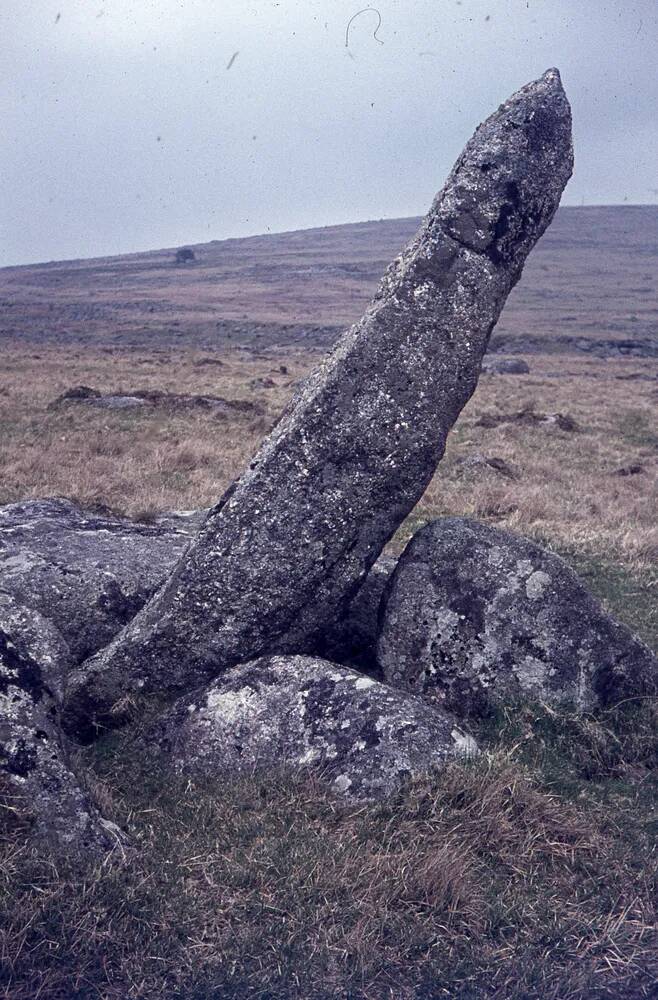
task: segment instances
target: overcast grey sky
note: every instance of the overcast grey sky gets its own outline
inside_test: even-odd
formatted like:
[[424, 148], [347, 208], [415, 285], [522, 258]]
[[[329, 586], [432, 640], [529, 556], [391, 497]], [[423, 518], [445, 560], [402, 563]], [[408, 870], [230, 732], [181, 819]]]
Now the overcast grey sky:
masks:
[[352, 22], [346, 47], [347, 21], [367, 4], [356, 0], [0, 0], [0, 175], [4, 200], [0, 214], [0, 265], [110, 254], [251, 234], [378, 218], [423, 214], [473, 128], [513, 91], [554, 64], [559, 68], [574, 111], [576, 170], [564, 203], [658, 203], [658, 73], [657, 69], [658, 5], [654, 0], [610, 3], [582, 0], [375, 0], [376, 12], [362, 12]]

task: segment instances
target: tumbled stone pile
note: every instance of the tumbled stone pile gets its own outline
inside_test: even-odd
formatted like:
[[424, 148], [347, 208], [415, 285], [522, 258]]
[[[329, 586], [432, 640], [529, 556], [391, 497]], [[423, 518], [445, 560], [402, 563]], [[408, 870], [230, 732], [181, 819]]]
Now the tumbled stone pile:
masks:
[[443, 453], [448, 432], [474, 390], [492, 329], [533, 245], [549, 225], [572, 169], [570, 110], [557, 71], [551, 70], [504, 103], [471, 138], [413, 241], [388, 270], [370, 307], [297, 394], [244, 473], [209, 513], [171, 516], [149, 526], [83, 512], [65, 500], [15, 504], [0, 512], [0, 768], [34, 810], [34, 829], [61, 848], [103, 849], [114, 835], [73, 777], [67, 738], [84, 742], [133, 719], [148, 700], [171, 703], [141, 737], [145, 753], [159, 754], [176, 771], [205, 774], [285, 762], [319, 769], [339, 792], [356, 799], [387, 796], [409, 777], [477, 749], [467, 724], [499, 702], [528, 697], [570, 702], [584, 710], [656, 685], [656, 663], [647, 649], [601, 610], [563, 563], [529, 543], [464, 520], [439, 521], [420, 532], [398, 563], [379, 554], [422, 495]]
[[468, 143], [413, 240], [389, 268], [364, 318], [346, 333], [313, 377], [306, 380], [247, 468], [210, 513], [198, 535], [163, 588], [108, 647], [73, 674], [65, 716], [69, 731], [76, 734], [94, 718], [105, 727], [114, 723], [112, 708], [129, 693], [183, 692], [213, 679], [231, 666], [270, 652], [310, 652], [338, 620], [390, 537], [420, 499], [444, 451], [447, 434], [474, 390], [488, 341], [507, 296], [519, 278], [527, 255], [552, 220], [572, 169], [571, 114], [557, 71], [551, 70], [506, 101], [477, 131]]

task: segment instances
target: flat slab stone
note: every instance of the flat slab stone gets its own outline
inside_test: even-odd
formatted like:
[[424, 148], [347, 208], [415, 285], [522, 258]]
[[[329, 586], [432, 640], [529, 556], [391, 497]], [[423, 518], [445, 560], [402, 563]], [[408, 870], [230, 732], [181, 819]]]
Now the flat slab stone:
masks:
[[525, 538], [468, 519], [446, 518], [432, 522], [416, 534], [401, 557], [383, 600], [382, 626], [376, 656], [385, 679], [403, 689], [431, 696], [443, 707], [462, 718], [485, 715], [497, 705], [532, 700], [571, 705], [584, 712], [628, 698], [658, 693], [658, 661], [644, 644], [606, 612], [564, 561]]
[[21, 605], [33, 609], [54, 624], [68, 644], [72, 663], [77, 663], [106, 645], [138, 612], [167, 577], [203, 521], [206, 511], [165, 515], [152, 524], [137, 523], [126, 519], [87, 511], [61, 497], [23, 502], [0, 507], [0, 592], [8, 593]]
[[504, 358], [491, 355], [483, 359], [482, 369], [482, 373], [491, 374], [530, 374], [530, 369], [527, 363], [521, 359], [515, 358]]
[[337, 792], [353, 800], [381, 799], [398, 790], [410, 778], [444, 766], [446, 762], [477, 753], [476, 743], [445, 712], [356, 672], [321, 659], [303, 656], [271, 656], [234, 668], [203, 691], [176, 704], [145, 739], [149, 752], [160, 751], [177, 773], [206, 776], [286, 765], [306, 767], [319, 771]]
[[171, 393], [163, 390], [137, 390], [104, 394], [93, 388], [85, 386], [76, 386], [64, 392], [50, 404], [49, 409], [55, 409], [73, 404], [113, 410], [145, 407], [166, 409], [173, 412], [194, 409], [208, 411], [218, 416], [242, 414], [246, 415], [263, 414], [264, 407], [256, 401], [232, 399], [210, 395], [198, 395]]
[[527, 255], [551, 221], [572, 168], [571, 113], [556, 69], [511, 96], [477, 131], [464, 150], [413, 241], [388, 270], [366, 315], [344, 335], [320, 369], [302, 387], [243, 475], [212, 510], [199, 535], [160, 592], [112, 644], [73, 676], [65, 716], [69, 730], [89, 739], [96, 721], [108, 727], [122, 722], [125, 694], [188, 691], [232, 666], [266, 652], [311, 651], [320, 635], [339, 618], [384, 546], [424, 492], [443, 453], [447, 434], [474, 390], [488, 341], [510, 290], [519, 279]]

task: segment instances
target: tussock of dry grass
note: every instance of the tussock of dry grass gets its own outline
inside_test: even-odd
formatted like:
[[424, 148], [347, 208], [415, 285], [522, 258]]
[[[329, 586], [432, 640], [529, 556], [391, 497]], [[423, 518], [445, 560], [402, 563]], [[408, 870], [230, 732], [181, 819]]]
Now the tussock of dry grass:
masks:
[[[622, 796], [600, 808], [588, 800], [569, 801], [551, 788], [533, 762], [521, 763], [518, 734], [504, 731], [496, 752], [471, 765], [455, 766], [381, 806], [340, 806], [317, 782], [298, 774], [255, 774], [227, 784], [171, 782], [108, 750], [95, 783], [105, 808], [131, 827], [136, 847], [124, 858], [119, 854], [80, 880], [56, 860], [46, 861], [13, 842], [4, 843], [0, 863], [0, 886], [6, 902], [0, 918], [1, 995], [13, 999], [86, 997], [277, 998], [517, 998], [549, 1000], [593, 1000], [649, 997], [658, 966], [658, 943], [651, 893], [656, 867], [644, 828], [627, 822], [629, 804]], [[542, 721], [530, 713], [522, 722], [526, 727]]]

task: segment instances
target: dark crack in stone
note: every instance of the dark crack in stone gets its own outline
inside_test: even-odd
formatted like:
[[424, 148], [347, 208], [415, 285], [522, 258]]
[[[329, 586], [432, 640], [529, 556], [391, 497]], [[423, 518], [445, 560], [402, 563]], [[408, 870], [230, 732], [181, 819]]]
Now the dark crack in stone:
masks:
[[379, 617], [381, 600], [397, 561], [394, 557], [382, 555], [375, 563], [348, 606], [343, 617], [324, 634], [319, 636], [312, 652], [321, 658], [352, 667], [380, 679], [376, 656], [376, 648], [379, 632]]
[[80, 861], [111, 848], [118, 840], [112, 824], [103, 820], [78, 783], [66, 760], [66, 749], [60, 737], [57, 716], [57, 704], [68, 665], [68, 648], [55, 628], [37, 612], [21, 607], [8, 595], [0, 593], [0, 769], [3, 781], [29, 822], [31, 834], [57, 852], [63, 852]]

